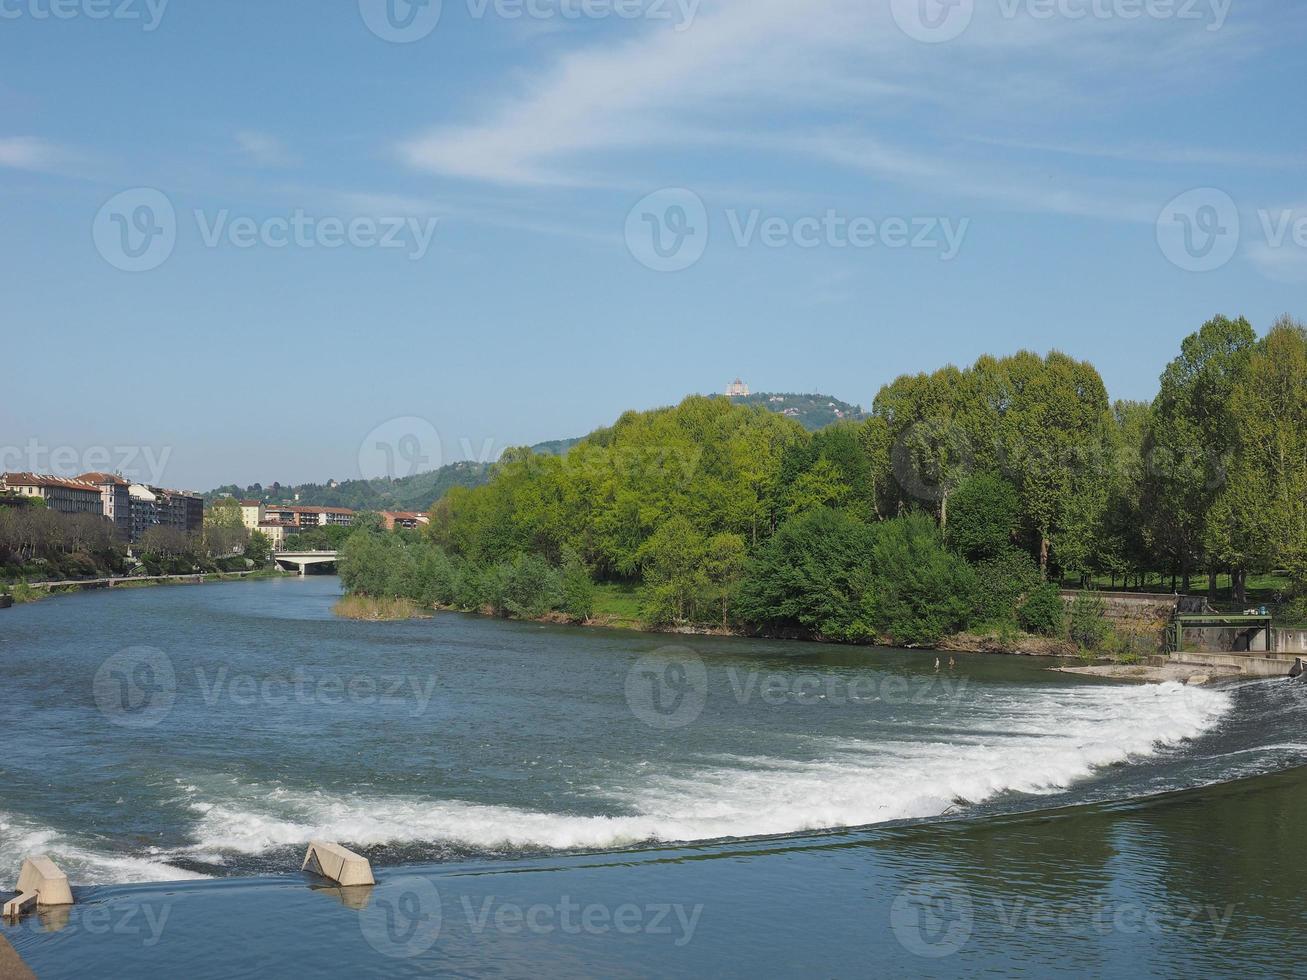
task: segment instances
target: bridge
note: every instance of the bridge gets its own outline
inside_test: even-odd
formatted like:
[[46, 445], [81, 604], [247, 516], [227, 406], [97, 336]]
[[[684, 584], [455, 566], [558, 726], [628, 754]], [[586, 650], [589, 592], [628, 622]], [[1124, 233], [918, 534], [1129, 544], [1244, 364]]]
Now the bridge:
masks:
[[279, 566], [288, 570], [298, 570], [301, 577], [307, 575], [310, 567], [334, 565], [338, 562], [338, 551], [280, 551], [273, 555], [274, 560]]

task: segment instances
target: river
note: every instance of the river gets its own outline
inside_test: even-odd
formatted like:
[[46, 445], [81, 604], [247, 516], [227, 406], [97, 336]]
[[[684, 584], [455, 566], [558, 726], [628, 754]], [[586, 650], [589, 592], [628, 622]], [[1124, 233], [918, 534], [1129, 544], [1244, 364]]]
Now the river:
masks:
[[[255, 939], [235, 945], [250, 974], [316, 962], [364, 973], [551, 975], [960, 975], [985, 970], [1084, 974], [1302, 972], [1304, 770], [1307, 685], [1260, 681], [1213, 689], [1111, 684], [1054, 673], [1038, 659], [945, 656], [788, 642], [665, 636], [502, 622], [460, 615], [377, 625], [334, 618], [334, 577], [83, 593], [0, 612], [0, 714], [9, 736], [0, 759], [0, 879], [7, 885], [25, 854], [50, 853], [80, 889], [70, 921], [36, 918], [1, 931], [42, 976], [78, 975], [92, 963], [226, 976], [208, 953], [253, 916]], [[376, 896], [328, 903], [295, 873], [310, 838], [337, 840], [365, 853], [379, 872]], [[173, 915], [152, 944], [149, 933], [92, 929], [83, 908], [148, 910], [153, 902]], [[394, 914], [438, 910], [429, 943], [392, 929]]]

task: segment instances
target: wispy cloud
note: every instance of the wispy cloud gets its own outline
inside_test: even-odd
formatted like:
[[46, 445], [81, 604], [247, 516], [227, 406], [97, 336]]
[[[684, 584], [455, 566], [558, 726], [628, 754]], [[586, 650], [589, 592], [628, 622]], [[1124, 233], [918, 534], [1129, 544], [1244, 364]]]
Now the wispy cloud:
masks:
[[[898, 28], [887, 5], [855, 0], [819, 0], [799, 6], [788, 0], [718, 0], [705, 4], [691, 28], [683, 32], [648, 27], [622, 43], [572, 49], [492, 102], [472, 121], [441, 126], [400, 142], [397, 153], [408, 166], [427, 174], [530, 188], [607, 186], [655, 163], [658, 153], [715, 143], [714, 151], [753, 163], [758, 153], [800, 155], [848, 171], [874, 174], [885, 181], [1021, 210], [1151, 221], [1164, 195], [1146, 175], [1136, 186], [1072, 172], [1051, 173], [1027, 152], [1009, 165], [961, 135], [942, 146], [927, 137], [932, 132], [958, 132], [962, 123], [987, 126], [985, 141], [1015, 150], [1075, 153], [1074, 145], [1027, 143], [1009, 135], [1061, 115], [1094, 117], [1122, 98], [1136, 98], [1142, 78], [1168, 82], [1198, 77], [1201, 53], [1220, 42], [1227, 58], [1250, 51], [1253, 34], [1226, 27], [1220, 35], [1198, 23], [1126, 20], [1103, 21], [1000, 16], [996, 8], [979, 5], [966, 35], [946, 45], [921, 45]], [[1118, 157], [1161, 165], [1185, 161], [1231, 165], [1253, 154], [1142, 145], [1118, 150]]]
[[64, 150], [45, 140], [33, 137], [0, 137], [0, 166], [17, 169], [44, 172], [52, 171], [69, 158], [69, 154]]
[[243, 130], [235, 134], [235, 140], [239, 148], [250, 161], [261, 167], [276, 168], [285, 168], [294, 166], [299, 163], [297, 156], [290, 151], [281, 140], [269, 134], [251, 130]]

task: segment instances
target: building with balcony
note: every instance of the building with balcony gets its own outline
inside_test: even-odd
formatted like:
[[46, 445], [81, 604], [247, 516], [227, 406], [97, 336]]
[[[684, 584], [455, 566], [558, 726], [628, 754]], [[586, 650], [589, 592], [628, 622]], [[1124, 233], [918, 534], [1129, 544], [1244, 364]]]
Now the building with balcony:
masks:
[[123, 540], [131, 540], [130, 486], [129, 482], [117, 474], [98, 472], [81, 474], [78, 480], [98, 487], [101, 493], [102, 514], [114, 524], [116, 531]]
[[38, 498], [44, 501], [48, 509], [65, 514], [85, 513], [103, 515], [104, 509], [101, 487], [83, 481], [26, 473], [7, 473], [0, 477], [0, 488], [24, 496]]

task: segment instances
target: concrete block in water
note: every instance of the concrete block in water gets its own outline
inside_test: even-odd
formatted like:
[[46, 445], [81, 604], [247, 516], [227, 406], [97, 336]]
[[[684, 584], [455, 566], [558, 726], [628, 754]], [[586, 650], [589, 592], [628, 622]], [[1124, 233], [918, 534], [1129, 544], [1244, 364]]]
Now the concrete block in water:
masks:
[[7, 917], [15, 917], [32, 907], [66, 906], [74, 903], [67, 876], [46, 856], [36, 856], [24, 860], [17, 885], [18, 896], [4, 905], [3, 914]]
[[302, 870], [307, 870], [327, 878], [343, 886], [370, 885], [376, 884], [368, 860], [332, 842], [320, 841], [312, 841], [307, 851]]

